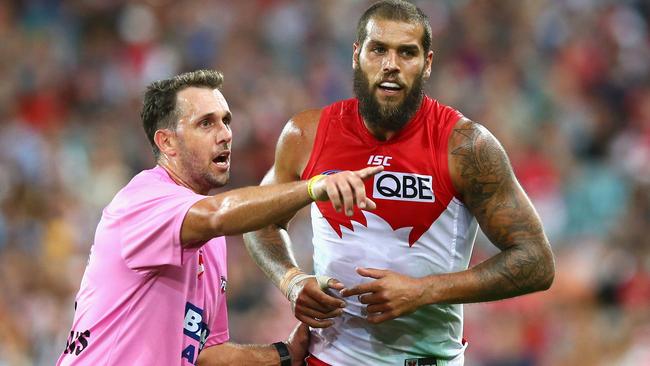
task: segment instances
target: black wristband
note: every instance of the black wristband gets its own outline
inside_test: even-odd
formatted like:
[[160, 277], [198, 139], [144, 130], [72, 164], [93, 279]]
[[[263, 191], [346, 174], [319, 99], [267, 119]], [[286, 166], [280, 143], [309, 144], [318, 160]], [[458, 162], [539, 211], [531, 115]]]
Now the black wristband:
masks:
[[280, 366], [291, 366], [292, 362], [291, 357], [289, 350], [287, 346], [284, 342], [277, 342], [272, 344], [276, 349], [280, 357]]

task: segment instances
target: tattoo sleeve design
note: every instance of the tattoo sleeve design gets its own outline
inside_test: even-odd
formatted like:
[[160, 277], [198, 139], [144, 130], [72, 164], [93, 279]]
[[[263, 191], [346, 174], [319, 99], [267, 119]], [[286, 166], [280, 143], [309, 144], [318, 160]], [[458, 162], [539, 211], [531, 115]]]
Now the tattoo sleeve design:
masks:
[[451, 151], [452, 159], [461, 177], [463, 198], [465, 203], [476, 218], [481, 228], [494, 245], [502, 249], [501, 253], [476, 267], [476, 272], [486, 291], [483, 298], [493, 299], [514, 296], [547, 288], [552, 280], [554, 271], [552, 255], [539, 218], [527, 196], [517, 182], [504, 149], [486, 129], [475, 123], [469, 122], [454, 130], [456, 140], [461, 142]]

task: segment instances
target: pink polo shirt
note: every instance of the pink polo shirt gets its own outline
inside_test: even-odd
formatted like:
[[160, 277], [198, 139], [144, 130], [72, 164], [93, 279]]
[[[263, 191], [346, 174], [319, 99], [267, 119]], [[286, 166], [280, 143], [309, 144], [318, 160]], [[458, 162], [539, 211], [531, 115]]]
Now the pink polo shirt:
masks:
[[56, 365], [185, 365], [194, 364], [202, 347], [226, 342], [229, 337], [225, 292], [227, 280], [226, 267], [226, 244], [223, 237], [212, 239], [199, 249], [182, 249], [180, 241], [181, 226], [188, 209], [198, 201], [206, 197], [176, 184], [162, 167], [158, 166], [138, 174], [119, 192], [105, 209], [95, 234], [95, 240], [76, 300], [74, 320], [65, 348]]

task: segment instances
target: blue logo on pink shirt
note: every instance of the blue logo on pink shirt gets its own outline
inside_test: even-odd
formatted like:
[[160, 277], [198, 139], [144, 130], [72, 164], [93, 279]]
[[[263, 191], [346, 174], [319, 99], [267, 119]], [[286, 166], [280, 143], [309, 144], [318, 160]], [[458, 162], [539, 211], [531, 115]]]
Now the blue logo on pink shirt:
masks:
[[[210, 332], [206, 324], [203, 320], [203, 309], [200, 308], [188, 302], [186, 304], [184, 323], [184, 334], [199, 342], [199, 352], [203, 347]], [[193, 365], [195, 361], [195, 355], [198, 354], [194, 345], [188, 345], [182, 352], [181, 357], [186, 359]]]

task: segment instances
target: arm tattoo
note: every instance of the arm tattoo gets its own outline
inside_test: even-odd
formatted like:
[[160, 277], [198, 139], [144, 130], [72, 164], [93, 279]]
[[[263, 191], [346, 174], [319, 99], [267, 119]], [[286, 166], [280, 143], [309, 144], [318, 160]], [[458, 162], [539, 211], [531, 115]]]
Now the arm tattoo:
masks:
[[540, 221], [532, 205], [517, 182], [505, 152], [499, 143], [487, 130], [475, 123], [466, 123], [460, 128], [454, 130], [456, 141], [462, 141], [451, 153], [453, 160], [456, 165], [462, 186], [463, 199], [466, 205], [475, 216], [481, 228], [493, 244], [503, 251], [496, 256], [476, 267], [480, 281], [490, 288], [487, 293], [500, 298], [536, 291], [551, 284], [553, 273], [552, 255]]
[[297, 267], [297, 264], [290, 250], [290, 241], [285, 228], [276, 225], [272, 225], [255, 232], [250, 232], [243, 235], [245, 246], [251, 257], [269, 278], [278, 286], [284, 275], [287, 268]]

